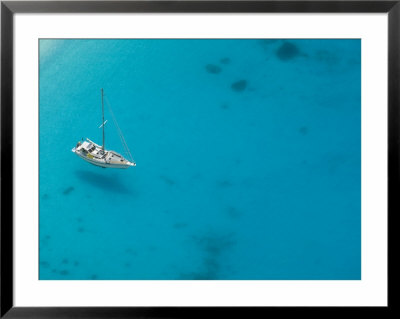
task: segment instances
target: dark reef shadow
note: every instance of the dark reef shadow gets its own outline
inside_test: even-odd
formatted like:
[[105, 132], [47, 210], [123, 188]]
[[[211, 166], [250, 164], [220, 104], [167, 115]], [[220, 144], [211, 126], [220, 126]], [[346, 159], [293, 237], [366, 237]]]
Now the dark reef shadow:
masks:
[[233, 186], [233, 184], [230, 180], [226, 179], [222, 179], [224, 180], [218, 180], [216, 183], [217, 187], [220, 188], [229, 188]]
[[225, 57], [220, 59], [220, 63], [223, 64], [227, 65], [231, 63], [231, 61], [229, 57]]
[[226, 212], [228, 216], [232, 219], [236, 219], [242, 216], [242, 213], [236, 208], [232, 206], [228, 206], [226, 209]]
[[231, 89], [236, 92], [240, 92], [244, 91], [247, 87], [248, 83], [246, 80], [240, 80], [231, 84]]
[[197, 236], [192, 236], [191, 240], [200, 251], [203, 257], [199, 269], [189, 272], [184, 272], [179, 275], [179, 279], [188, 280], [217, 280], [221, 278], [222, 265], [226, 264], [223, 262], [224, 254], [237, 244], [233, 233], [223, 234], [212, 232], [208, 232]]
[[339, 57], [332, 52], [331, 52], [327, 50], [317, 50], [315, 54], [315, 60], [332, 66], [338, 64], [339, 60]]
[[83, 182], [97, 188], [115, 193], [129, 194], [131, 195], [133, 194], [132, 190], [125, 185], [120, 179], [118, 175], [110, 176], [83, 170], [76, 170], [75, 173], [78, 178]]
[[75, 188], [72, 186], [68, 186], [70, 187], [65, 188], [62, 193], [64, 194], [62, 195], [67, 195], [71, 193], [73, 191], [74, 191]]
[[298, 130], [301, 135], [307, 135], [309, 131], [308, 127], [304, 126], [303, 126], [298, 129]]
[[174, 223], [173, 226], [175, 229], [180, 229], [185, 228], [189, 225], [187, 223], [181, 222], [176, 222], [178, 223]]
[[205, 67], [205, 68], [208, 73], [215, 74], [219, 74], [222, 70], [222, 68], [217, 65], [211, 64], [207, 64]]
[[164, 175], [160, 175], [160, 179], [164, 181], [167, 185], [172, 186], [176, 184], [176, 182], [170, 178]]
[[298, 57], [306, 57], [307, 55], [302, 52], [301, 51], [297, 45], [289, 41], [284, 41], [280, 46], [275, 53], [278, 58], [282, 61], [287, 61], [292, 60]]

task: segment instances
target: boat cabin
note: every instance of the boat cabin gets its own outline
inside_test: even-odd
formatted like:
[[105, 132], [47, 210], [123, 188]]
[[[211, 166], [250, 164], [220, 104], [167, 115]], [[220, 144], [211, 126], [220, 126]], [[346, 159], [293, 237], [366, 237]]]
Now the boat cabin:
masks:
[[107, 152], [104, 152], [102, 148], [96, 144], [90, 141], [84, 141], [83, 143], [79, 142], [78, 143], [76, 147], [76, 151], [79, 152], [80, 152], [84, 155], [87, 156], [87, 154], [91, 154], [92, 156], [100, 159], [104, 158], [107, 154]]

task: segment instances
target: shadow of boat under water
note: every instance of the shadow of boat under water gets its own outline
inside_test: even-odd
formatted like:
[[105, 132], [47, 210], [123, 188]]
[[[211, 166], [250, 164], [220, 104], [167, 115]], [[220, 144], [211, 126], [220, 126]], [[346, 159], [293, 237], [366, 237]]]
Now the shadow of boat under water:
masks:
[[75, 173], [79, 180], [90, 185], [102, 190], [115, 193], [134, 195], [135, 192], [122, 181], [118, 174], [109, 175], [83, 170], [76, 170]]

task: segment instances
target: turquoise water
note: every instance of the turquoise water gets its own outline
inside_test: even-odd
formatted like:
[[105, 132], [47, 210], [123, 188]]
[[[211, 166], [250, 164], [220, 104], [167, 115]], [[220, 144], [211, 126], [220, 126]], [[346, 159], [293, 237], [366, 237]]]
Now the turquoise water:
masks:
[[[361, 40], [260, 40], [166, 40], [60, 40], [42, 39], [40, 43], [40, 143], [39, 278], [63, 280], [81, 279], [156, 280], [264, 280], [361, 279]], [[89, 138], [101, 145], [101, 87], [116, 117], [137, 165], [126, 170], [106, 169], [94, 166], [77, 157], [71, 150], [81, 138]], [[123, 153], [123, 148], [106, 106], [106, 148]]]

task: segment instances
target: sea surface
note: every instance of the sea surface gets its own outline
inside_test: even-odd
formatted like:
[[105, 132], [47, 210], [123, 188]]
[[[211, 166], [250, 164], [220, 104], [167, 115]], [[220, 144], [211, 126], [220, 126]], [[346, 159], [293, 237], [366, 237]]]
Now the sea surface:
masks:
[[[361, 280], [361, 41], [356, 39], [216, 39], [151, 39], [85, 40], [41, 39], [40, 44], [40, 101], [39, 257], [39, 280]], [[124, 150], [108, 108], [113, 111], [137, 166], [122, 170], [96, 167], [81, 159], [70, 150], [83, 138], [102, 144], [101, 87], [105, 95], [105, 147], [124, 154]]]

